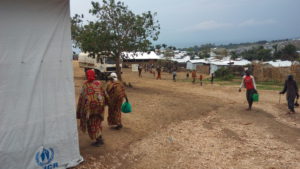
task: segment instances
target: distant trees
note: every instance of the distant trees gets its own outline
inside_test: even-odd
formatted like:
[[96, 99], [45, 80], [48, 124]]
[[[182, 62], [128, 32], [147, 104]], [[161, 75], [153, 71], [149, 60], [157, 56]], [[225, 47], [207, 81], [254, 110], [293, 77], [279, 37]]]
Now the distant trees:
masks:
[[209, 58], [210, 56], [211, 48], [213, 48], [216, 46], [213, 44], [210, 43], [202, 45], [200, 47], [200, 55], [199, 53], [200, 58]]
[[275, 59], [288, 60], [292, 61], [299, 60], [299, 54], [297, 52], [297, 48], [293, 44], [289, 44], [285, 46], [285, 47], [278, 51], [276, 50], [274, 53], [274, 55]]
[[169, 58], [174, 57], [174, 50], [173, 49], [175, 48], [170, 47], [168, 48], [166, 48], [164, 52], [164, 57], [167, 59], [171, 59]]
[[273, 59], [271, 52], [271, 50], [269, 49], [264, 49], [264, 47], [262, 46], [258, 46], [260, 47], [253, 48], [249, 50], [242, 52], [241, 55], [242, 55], [244, 59], [246, 59], [250, 61], [257, 60], [264, 61], [268, 61]]
[[[177, 48], [174, 46], [169, 46], [166, 44], [159, 44], [155, 45], [156, 52], [159, 54], [163, 53], [166, 58], [168, 58], [173, 57], [175, 53], [174, 52]], [[164, 52], [161, 51], [162, 48], [164, 48]]]
[[[285, 60], [289, 60], [293, 61], [297, 60], [300, 61], [299, 53], [297, 53], [297, 46], [300, 50], [300, 45], [299, 41], [295, 42], [296, 41], [290, 41], [290, 44], [288, 44], [283, 47], [281, 44], [287, 43], [288, 39], [284, 39], [280, 40], [276, 40], [269, 42], [264, 40], [255, 42], [250, 42], [244, 43], [223, 45], [205, 44], [198, 46], [196, 45], [192, 47], [180, 49], [187, 51], [187, 54], [190, 55], [192, 60], [196, 57], [198, 57], [202, 59], [210, 57], [210, 53], [211, 49], [215, 53], [217, 58], [222, 59], [224, 56], [231, 55], [231, 59], [234, 60], [240, 57], [246, 59], [250, 61], [256, 60], [263, 61], [278, 60], [276, 59]], [[226, 49], [232, 49], [229, 54]], [[249, 50], [249, 46], [256, 46], [250, 49]]]
[[298, 55], [297, 50], [295, 46], [291, 44], [286, 45], [281, 51], [282, 53], [282, 59], [290, 60], [292, 61], [297, 60], [299, 56]]
[[236, 60], [239, 56], [238, 55], [235, 51], [231, 51], [230, 53], [231, 57], [232, 60]]
[[273, 50], [273, 54], [272, 55], [272, 50], [268, 49], [264, 49], [264, 48], [265, 47], [261, 46], [242, 52], [241, 55], [245, 59], [252, 61], [253, 60], [267, 61], [279, 59], [282, 60], [288, 60], [292, 61], [299, 60], [299, 55], [297, 52], [296, 46], [289, 44], [285, 46], [280, 50], [278, 50], [278, 45], [276, 44], [272, 46]]
[[187, 54], [191, 56], [192, 60], [196, 57], [202, 58], [201, 59], [210, 57], [210, 53], [211, 49], [212, 48], [216, 46], [213, 44], [207, 43], [209, 44], [205, 44], [198, 46], [196, 45], [192, 47], [181, 49], [187, 51]]
[[163, 46], [159, 44], [155, 46], [155, 49], [160, 50], [162, 47]]
[[194, 60], [196, 56], [198, 56], [197, 52], [198, 51], [191, 47], [186, 49], [187, 53], [191, 58], [191, 60]]

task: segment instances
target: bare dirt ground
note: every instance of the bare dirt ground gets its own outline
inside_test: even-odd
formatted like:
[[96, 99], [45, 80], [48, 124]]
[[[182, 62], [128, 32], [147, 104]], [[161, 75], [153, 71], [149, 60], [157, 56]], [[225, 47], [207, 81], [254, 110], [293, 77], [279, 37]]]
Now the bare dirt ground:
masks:
[[[105, 144], [101, 148], [92, 147], [87, 135], [79, 131], [81, 153], [85, 161], [75, 169], [147, 169], [174, 168], [185, 169], [208, 168], [222, 168], [226, 169], [233, 168], [241, 169], [245, 168], [284, 169], [300, 169], [300, 109], [295, 110], [299, 112], [294, 115], [285, 115], [287, 109], [286, 101], [282, 95], [280, 105], [278, 91], [260, 91], [260, 102], [255, 104], [252, 112], [245, 110], [247, 106], [245, 92], [237, 93], [237, 86], [225, 86], [205, 84], [202, 88], [199, 83], [195, 84], [179, 81], [175, 82], [171, 81], [171, 74], [162, 74], [162, 80], [156, 80], [150, 73], [143, 73], [143, 78], [138, 78], [137, 73], [125, 68], [123, 76], [124, 80], [132, 84], [134, 88], [127, 88], [126, 92], [133, 107], [133, 112], [129, 114], [123, 114], [122, 118], [125, 128], [119, 131], [109, 129], [105, 120], [103, 133]], [[83, 70], [78, 68], [78, 63], [74, 61], [74, 75], [77, 100], [84, 77]], [[184, 73], [179, 73], [177, 79], [184, 79]]]

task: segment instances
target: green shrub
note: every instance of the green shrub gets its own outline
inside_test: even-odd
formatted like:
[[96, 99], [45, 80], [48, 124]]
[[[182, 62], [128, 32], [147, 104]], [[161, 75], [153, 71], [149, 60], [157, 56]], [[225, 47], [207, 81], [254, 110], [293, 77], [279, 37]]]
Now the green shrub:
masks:
[[234, 76], [231, 70], [225, 67], [223, 67], [219, 69], [215, 72], [215, 77], [221, 80], [230, 81], [234, 78]]

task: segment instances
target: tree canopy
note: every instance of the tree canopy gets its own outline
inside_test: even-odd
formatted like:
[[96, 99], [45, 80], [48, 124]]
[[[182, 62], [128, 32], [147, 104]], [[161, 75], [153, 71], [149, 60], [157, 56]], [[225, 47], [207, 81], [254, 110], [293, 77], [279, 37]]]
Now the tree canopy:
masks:
[[104, 54], [114, 57], [116, 61], [117, 73], [120, 80], [121, 80], [120, 65], [120, 57], [127, 57], [121, 53], [126, 52], [147, 52], [154, 49], [152, 42], [157, 40], [160, 33], [160, 27], [159, 22], [155, 19], [156, 13], [151, 13], [150, 11], [140, 14], [133, 13], [123, 2], [112, 0], [103, 0], [102, 3], [96, 2], [92, 2], [92, 8], [88, 11], [97, 19], [94, 21], [87, 21], [86, 25], [83, 22], [84, 16], [76, 14], [72, 19], [72, 37], [78, 47], [85, 52], [89, 52], [92, 57], [100, 57]]
[[274, 59], [272, 57], [271, 50], [267, 49], [263, 49], [265, 48], [262, 46], [258, 46], [260, 47], [255, 47], [249, 50], [245, 51], [240, 55], [242, 55], [244, 59], [246, 59], [250, 61], [254, 60], [267, 61]]
[[293, 44], [289, 44], [287, 45], [281, 50], [279, 52], [280, 59], [295, 61], [296, 60], [300, 57], [299, 56], [297, 52], [296, 46], [292, 45]]

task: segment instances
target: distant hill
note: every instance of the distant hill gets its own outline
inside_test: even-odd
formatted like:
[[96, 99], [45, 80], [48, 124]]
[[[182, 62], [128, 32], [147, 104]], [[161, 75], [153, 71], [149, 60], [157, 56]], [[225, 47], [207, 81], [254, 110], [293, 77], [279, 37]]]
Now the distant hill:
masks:
[[290, 43], [296, 46], [299, 51], [300, 49], [300, 38], [295, 38], [297, 39], [286, 39], [276, 40], [268, 41], [264, 40], [255, 42], [236, 43], [232, 43], [223, 45], [217, 45], [215, 46], [219, 48], [234, 49], [242, 47], [255, 46], [267, 45], [265, 44], [274, 45], [276, 44], [285, 45]]

